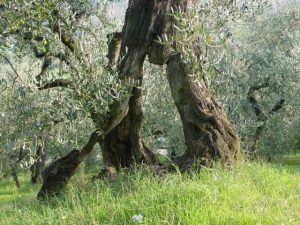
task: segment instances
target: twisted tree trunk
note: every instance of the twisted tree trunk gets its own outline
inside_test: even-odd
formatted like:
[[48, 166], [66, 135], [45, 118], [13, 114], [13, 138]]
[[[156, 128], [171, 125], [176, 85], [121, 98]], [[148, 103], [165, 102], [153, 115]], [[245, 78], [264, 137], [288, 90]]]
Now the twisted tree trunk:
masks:
[[186, 146], [187, 148], [185, 153], [174, 161], [179, 165], [182, 170], [190, 169], [193, 165], [197, 166], [201, 165], [210, 166], [217, 159], [221, 159], [222, 162], [226, 164], [231, 164], [237, 159], [240, 149], [239, 140], [235, 131], [230, 124], [225, 113], [217, 102], [216, 102], [211, 93], [202, 82], [196, 80], [196, 78], [190, 74], [192, 74], [188, 65], [185, 63], [180, 54], [176, 54], [170, 58], [167, 64], [167, 73], [169, 82], [174, 100], [180, 114], [183, 125]]
[[[126, 167], [136, 163], [156, 163], [155, 156], [143, 144], [140, 133], [142, 120], [141, 101], [141, 92], [139, 88], [143, 75], [143, 66], [146, 55], [150, 62], [159, 65], [167, 64], [168, 70], [168, 77], [173, 97], [182, 119], [187, 149], [185, 153], [174, 161], [184, 170], [190, 169], [194, 164], [209, 165], [220, 157], [224, 163], [231, 163], [237, 158], [239, 151], [239, 140], [236, 133], [230, 124], [225, 114], [206, 87], [190, 76], [190, 65], [186, 65], [178, 52], [171, 46], [159, 44], [159, 40], [167, 36], [171, 38], [175, 31], [174, 26], [175, 22], [171, 15], [172, 9], [186, 11], [192, 8], [194, 0], [129, 0], [124, 27], [120, 36], [121, 44], [119, 49], [124, 56], [118, 68], [118, 77], [128, 91], [129, 95], [111, 105], [111, 112], [103, 121], [103, 116], [92, 112], [92, 117], [96, 126], [104, 131], [104, 139], [99, 138], [91, 138], [87, 146], [82, 151], [74, 150], [64, 157], [56, 161], [52, 166], [48, 168], [43, 186], [38, 196], [56, 193], [65, 185], [87, 153], [89, 153], [96, 142], [100, 142], [108, 174], [112, 177], [120, 167]], [[115, 58], [110, 60], [110, 66], [119, 54], [108, 54]], [[72, 50], [68, 44], [65, 39], [65, 45]], [[129, 80], [134, 85], [127, 85]]]
[[[215, 160], [219, 158], [226, 164], [231, 164], [237, 157], [240, 151], [240, 145], [238, 137], [235, 131], [230, 124], [225, 113], [217, 103], [208, 89], [202, 84], [194, 78], [190, 65], [185, 64], [180, 53], [176, 48], [176, 39], [172, 46], [159, 44], [159, 39], [163, 39], [167, 36], [170, 41], [175, 33], [174, 24], [177, 22], [171, 17], [172, 10], [180, 9], [183, 12], [188, 12], [196, 1], [192, 0], [168, 0], [164, 1], [130, 0], [126, 14], [126, 21], [123, 31], [123, 40], [126, 47], [133, 52], [138, 51], [147, 55], [150, 62], [159, 65], [167, 64], [167, 70], [168, 78], [173, 97], [180, 114], [183, 123], [186, 145], [187, 147], [186, 152], [175, 160], [182, 170], [190, 169], [194, 164], [201, 165], [210, 165]], [[132, 57], [129, 65], [133, 65], [137, 62]], [[201, 71], [196, 72], [201, 73]]]
[[[143, 118], [143, 114], [141, 102], [142, 98], [141, 88], [143, 75], [143, 66], [145, 55], [145, 53], [130, 49], [128, 53], [125, 53], [125, 46], [122, 37], [122, 33], [114, 33], [109, 43], [109, 48], [108, 55], [109, 63], [108, 67], [112, 71], [116, 70], [119, 66], [120, 76], [120, 80], [132, 79], [136, 87], [132, 88], [130, 97], [128, 103], [128, 109], [125, 113], [125, 115], [119, 123], [110, 130], [105, 134], [104, 139], [99, 142], [102, 152], [105, 169], [100, 171], [98, 175], [99, 179], [103, 176], [113, 177], [120, 168], [127, 168], [135, 165], [144, 163], [149, 165], [152, 164], [157, 164], [158, 162], [154, 154], [142, 143], [141, 130]], [[119, 58], [124, 57], [122, 64], [118, 65]], [[97, 123], [98, 114], [94, 115], [96, 125]], [[137, 58], [132, 59], [132, 55]], [[133, 60], [134, 61], [133, 68], [132, 65]]]
[[[106, 167], [106, 172], [109, 177], [113, 177], [120, 168], [127, 168], [135, 165], [144, 163], [149, 165], [158, 163], [156, 158], [154, 154], [146, 147], [142, 141], [141, 134], [141, 129], [142, 125], [143, 115], [141, 104], [141, 89], [137, 87], [133, 88], [132, 96], [129, 102], [129, 110], [127, 115], [121, 122], [121, 123], [105, 136], [104, 141], [100, 143], [103, 155], [103, 161]], [[100, 176], [103, 174], [99, 174]]]

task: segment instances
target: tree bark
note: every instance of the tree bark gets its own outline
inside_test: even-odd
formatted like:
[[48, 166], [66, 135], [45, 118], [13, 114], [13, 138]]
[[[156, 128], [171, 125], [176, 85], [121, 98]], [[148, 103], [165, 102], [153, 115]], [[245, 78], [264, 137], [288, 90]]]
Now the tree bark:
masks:
[[[106, 172], [109, 177], [113, 177], [119, 169], [123, 168], [127, 168], [136, 165], [144, 163], [150, 165], [157, 164], [158, 162], [155, 155], [146, 147], [142, 141], [141, 132], [143, 116], [142, 108], [141, 103], [141, 89], [137, 87], [133, 88], [132, 96], [129, 102], [129, 110], [127, 115], [121, 122], [121, 123], [105, 136], [104, 140], [100, 144], [102, 151], [103, 157], [103, 161], [106, 167]], [[100, 178], [103, 174], [99, 173]]]
[[[120, 123], [107, 133], [102, 141], [99, 142], [102, 152], [105, 169], [100, 171], [98, 175], [99, 179], [103, 176], [114, 177], [119, 169], [123, 168], [127, 168], [135, 165], [144, 163], [149, 165], [152, 164], [158, 164], [158, 161], [153, 153], [142, 143], [141, 130], [143, 118], [143, 114], [141, 102], [142, 97], [141, 88], [143, 73], [143, 66], [145, 55], [144, 53], [139, 52], [139, 49], [130, 49], [128, 53], [125, 53], [124, 41], [122, 41], [122, 33], [114, 33], [109, 44], [108, 58], [109, 60], [109, 69], [113, 71], [119, 66], [119, 69], [122, 76], [126, 73], [125, 78], [121, 76], [121, 79], [125, 79], [132, 78], [137, 86], [132, 88], [131, 96], [130, 96], [128, 104], [128, 110], [125, 117], [120, 122]], [[124, 61], [119, 65], [118, 64], [119, 57], [125, 56]], [[137, 57], [132, 60], [132, 56]], [[132, 65], [134, 65], [134, 70], [132, 70]], [[136, 60], [134, 64], [131, 63]]]
[[[117, 33], [113, 36], [111, 43], [109, 45], [109, 66], [113, 69], [116, 65], [118, 60], [116, 56], [120, 55], [123, 59], [117, 67], [119, 70], [119, 76], [120, 80], [133, 80], [137, 85], [132, 89], [131, 96], [128, 103], [128, 111], [118, 125], [116, 126], [105, 135], [104, 140], [100, 144], [102, 150], [104, 163], [106, 167], [109, 176], [114, 176], [118, 169], [142, 163], [151, 164], [159, 164], [155, 156], [144, 144], [141, 137], [141, 127], [143, 118], [143, 114], [141, 104], [141, 91], [140, 87], [143, 76], [143, 65], [147, 53], [150, 62], [162, 65], [166, 62], [169, 53], [169, 49], [157, 44], [156, 39], [160, 33], [168, 30], [169, 26], [170, 17], [166, 17], [164, 13], [171, 12], [170, 1], [158, 1], [130, 0], [128, 6], [125, 19], [125, 23], [121, 34]], [[103, 171], [98, 175], [103, 176]]]
[[[110, 114], [106, 117], [95, 112], [91, 112], [95, 125], [104, 132], [104, 139], [91, 140], [88, 142], [100, 142], [102, 147], [104, 161], [107, 167], [108, 172], [112, 177], [120, 167], [127, 167], [139, 162], [156, 163], [155, 157], [143, 144], [140, 133], [142, 120], [141, 101], [141, 91], [139, 87], [143, 77], [143, 66], [146, 55], [150, 62], [159, 65], [168, 64], [168, 77], [174, 100], [179, 111], [183, 123], [187, 149], [185, 153], [175, 160], [183, 170], [190, 169], [193, 164], [210, 165], [214, 159], [220, 158], [226, 163], [231, 163], [237, 158], [239, 151], [239, 140], [235, 132], [232, 128], [225, 114], [205, 86], [198, 82], [190, 75], [189, 65], [185, 65], [178, 52], [174, 57], [174, 50], [171, 46], [161, 45], [158, 41], [166, 36], [172, 36], [175, 31], [173, 27], [174, 21], [171, 15], [172, 9], [180, 9], [186, 11], [192, 7], [195, 0], [152, 0], [129, 0], [124, 26], [121, 35], [121, 45], [120, 50], [123, 56], [118, 68], [118, 78], [127, 88], [129, 95], [111, 105]], [[90, 152], [90, 147], [88, 151], [82, 151], [74, 150], [64, 157], [58, 160], [47, 169], [44, 183], [38, 197], [56, 193], [64, 187], [85, 155], [81, 152]], [[62, 42], [72, 51], [77, 46], [68, 38]], [[109, 61], [110, 67], [118, 54], [108, 54], [115, 58]], [[130, 80], [132, 85], [127, 85]], [[69, 47], [68, 43], [72, 43]]]
[[204, 84], [199, 81], [192, 75], [189, 66], [185, 63], [180, 54], [176, 54], [170, 58], [167, 64], [167, 74], [173, 98], [180, 114], [183, 125], [186, 146], [187, 148], [183, 155], [175, 159], [175, 161], [183, 171], [190, 169], [193, 165], [197, 166], [199, 165], [210, 166], [215, 160], [219, 159], [226, 164], [231, 164], [237, 159], [240, 149], [240, 145], [238, 137], [235, 131], [230, 124], [225, 113], [217, 102], [216, 102], [211, 93]]
[[32, 184], [41, 183], [43, 182], [42, 173], [43, 170], [45, 166], [46, 156], [44, 139], [40, 136], [39, 138], [38, 136], [37, 150], [36, 155], [36, 159], [32, 166], [30, 167], [31, 173], [31, 182]]
[[100, 137], [98, 131], [94, 131], [91, 135], [87, 144], [80, 150], [75, 149], [67, 154], [67, 155], [58, 159], [53, 163], [46, 168], [43, 172], [43, 184], [37, 196], [40, 199], [44, 199], [48, 197], [54, 196], [60, 193], [64, 189], [75, 172], [78, 166], [93, 149], [94, 145], [99, 141]]
[[[201, 165], [211, 165], [213, 161], [219, 158], [226, 164], [230, 164], [236, 160], [240, 151], [240, 145], [238, 137], [235, 131], [230, 124], [225, 113], [217, 103], [208, 89], [202, 84], [194, 78], [190, 65], [186, 65], [180, 54], [176, 49], [176, 39], [172, 46], [159, 44], [159, 39], [163, 40], [166, 35], [170, 41], [175, 33], [174, 24], [176, 23], [171, 15], [172, 10], [181, 9], [182, 12], [188, 12], [193, 6], [194, 0], [168, 0], [164, 1], [130, 0], [126, 14], [126, 20], [123, 31], [123, 41], [126, 47], [132, 51], [140, 50], [140, 53], [146, 53], [150, 62], [159, 65], [167, 64], [167, 70], [168, 78], [173, 97], [180, 114], [184, 129], [185, 140], [187, 148], [185, 153], [181, 156], [175, 159], [182, 170], [190, 169], [194, 164]], [[129, 65], [136, 64], [133, 59]], [[126, 59], [122, 62], [126, 65]]]

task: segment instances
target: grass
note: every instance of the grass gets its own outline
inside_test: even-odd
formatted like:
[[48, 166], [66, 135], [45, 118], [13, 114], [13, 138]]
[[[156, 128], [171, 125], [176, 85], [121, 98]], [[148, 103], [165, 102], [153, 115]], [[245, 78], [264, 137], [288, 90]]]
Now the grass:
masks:
[[12, 182], [0, 183], [0, 225], [19, 224], [24, 225], [28, 224], [75, 225], [94, 224], [123, 225], [138, 224], [132, 221], [132, 216], [140, 214], [143, 216], [143, 224], [155, 225], [166, 224], [198, 225], [205, 224], [225, 225], [252, 224], [260, 224], [265, 225], [272, 224], [300, 224], [300, 172], [296, 170], [276, 164], [250, 163], [244, 163], [230, 170], [220, 168], [212, 169], [203, 169], [200, 173], [188, 175], [178, 174], [168, 174], [165, 178], [154, 176], [145, 170], [138, 170], [133, 173], [124, 172], [118, 176], [116, 180], [110, 184], [104, 181], [90, 182], [88, 176], [83, 174], [78, 174], [73, 180], [66, 195], [49, 201], [39, 202], [34, 198], [38, 187], [27, 184], [19, 191], [15, 190]]
[[298, 154], [292, 154], [286, 155], [282, 158], [281, 162], [286, 165], [295, 165], [299, 166], [300, 164], [300, 153], [296, 153]]

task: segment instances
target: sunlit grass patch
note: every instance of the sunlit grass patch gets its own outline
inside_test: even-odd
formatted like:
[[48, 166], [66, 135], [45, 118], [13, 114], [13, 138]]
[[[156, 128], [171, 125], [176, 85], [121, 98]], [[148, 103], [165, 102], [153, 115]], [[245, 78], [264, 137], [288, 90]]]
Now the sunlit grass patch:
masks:
[[[209, 224], [264, 224], [300, 224], [300, 173], [291, 172], [289, 168], [275, 164], [251, 163], [244, 163], [230, 170], [219, 167], [214, 169], [202, 169], [201, 173], [183, 174], [168, 174], [164, 177], [154, 175], [142, 168], [130, 173], [123, 171], [112, 184], [105, 181], [90, 182], [87, 175], [79, 174], [74, 178], [65, 196], [54, 199], [50, 202], [37, 202], [35, 198], [36, 191], [25, 192], [24, 201], [18, 199], [9, 206], [5, 205], [1, 207], [0, 218], [0, 224], [110, 224], [137, 224], [139, 220], [133, 220], [134, 216], [141, 216], [143, 224], [155, 225], [160, 224], [186, 224], [190, 225]], [[28, 184], [28, 190], [33, 187]], [[20, 194], [16, 192], [13, 196]]]

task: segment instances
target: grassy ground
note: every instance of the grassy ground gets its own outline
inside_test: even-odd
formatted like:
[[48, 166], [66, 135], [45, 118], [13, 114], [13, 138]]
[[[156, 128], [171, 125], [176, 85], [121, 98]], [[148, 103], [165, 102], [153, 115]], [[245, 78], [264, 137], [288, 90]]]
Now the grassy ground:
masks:
[[290, 154], [285, 156], [281, 159], [281, 163], [285, 165], [295, 165], [300, 167], [300, 153], [296, 153], [298, 154]]
[[121, 225], [138, 224], [132, 221], [132, 215], [143, 215], [143, 224], [159, 225], [166, 224], [198, 225], [203, 224], [227, 225], [248, 224], [276, 224], [280, 225], [287, 224], [300, 225], [300, 168], [266, 164], [244, 163], [231, 170], [225, 170], [220, 168], [212, 169], [203, 169], [200, 174], [187, 175], [177, 174], [170, 174], [163, 178], [155, 177], [144, 170], [140, 170], [130, 174], [122, 173], [111, 185], [103, 181], [95, 183], [89, 182], [88, 176], [78, 174], [73, 181], [67, 194], [64, 198], [60, 197], [49, 202], [37, 202], [35, 197], [38, 187], [27, 184], [18, 192], [14, 187], [12, 182], [2, 182], [0, 186], [0, 225], [15, 224], [22, 225], [31, 224], [71, 225], [96, 224]]

